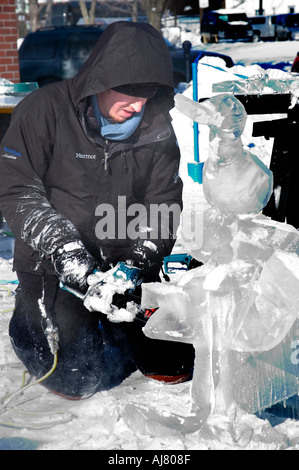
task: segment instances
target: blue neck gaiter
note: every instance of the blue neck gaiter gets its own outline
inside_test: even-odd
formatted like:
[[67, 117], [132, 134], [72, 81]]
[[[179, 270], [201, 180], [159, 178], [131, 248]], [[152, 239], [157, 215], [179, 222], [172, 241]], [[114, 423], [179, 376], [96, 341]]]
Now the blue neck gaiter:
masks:
[[103, 116], [99, 108], [96, 95], [92, 95], [92, 100], [94, 109], [95, 117], [99, 125], [103, 138], [110, 140], [124, 140], [128, 138], [132, 135], [139, 125], [142, 119], [145, 109], [144, 105], [139, 113], [134, 113], [131, 118], [122, 123], [116, 123], [112, 122], [108, 119]]

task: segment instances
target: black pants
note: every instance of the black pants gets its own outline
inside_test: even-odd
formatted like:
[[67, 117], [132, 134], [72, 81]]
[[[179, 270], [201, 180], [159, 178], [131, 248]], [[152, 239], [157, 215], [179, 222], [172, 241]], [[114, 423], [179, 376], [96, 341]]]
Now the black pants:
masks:
[[31, 374], [39, 379], [52, 368], [53, 360], [45, 334], [46, 322], [41, 313], [38, 301], [42, 298], [44, 287], [44, 301], [47, 314], [58, 328], [59, 336], [58, 362], [54, 373], [42, 383], [53, 391], [72, 397], [88, 396], [98, 391], [109, 389], [119, 384], [134, 371], [138, 368], [145, 374], [154, 375], [180, 375], [190, 372], [193, 368], [194, 350], [191, 345], [148, 339], [142, 332], [142, 325], [137, 322], [113, 324], [104, 315], [89, 312], [84, 306], [82, 300], [60, 288], [56, 277], [49, 276], [45, 277], [33, 274], [18, 273], [20, 284], [17, 290], [15, 310], [9, 326], [9, 332], [14, 350]]

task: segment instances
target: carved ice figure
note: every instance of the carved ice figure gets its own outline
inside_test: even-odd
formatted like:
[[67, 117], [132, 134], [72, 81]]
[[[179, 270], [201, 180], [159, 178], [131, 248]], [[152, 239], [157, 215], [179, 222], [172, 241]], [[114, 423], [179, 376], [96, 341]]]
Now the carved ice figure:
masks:
[[232, 95], [219, 95], [201, 104], [195, 103], [181, 96], [177, 98], [176, 103], [180, 110], [199, 122], [210, 126], [210, 153], [203, 176], [204, 193], [211, 206], [203, 214], [203, 245], [190, 253], [199, 260], [204, 261], [204, 265], [186, 273], [166, 284], [143, 284], [142, 304], [145, 308], [160, 308], [149, 320], [144, 329], [145, 334], [150, 338], [186, 342], [194, 345], [196, 355], [192, 388], [193, 411], [201, 422], [205, 421], [211, 413], [227, 413], [231, 406], [236, 405], [248, 412], [255, 412], [296, 394], [299, 389], [299, 371], [298, 362], [292, 360], [293, 345], [292, 340], [298, 334], [299, 290], [299, 233], [292, 226], [274, 221], [259, 213], [270, 198], [272, 187], [272, 174], [259, 160], [244, 152], [240, 138], [244, 127], [246, 112]]
[[241, 137], [245, 127], [247, 115], [244, 107], [237, 98], [229, 94], [220, 94], [201, 103], [197, 103], [178, 93], [175, 98], [175, 104], [177, 109], [198, 123], [208, 125], [210, 129], [209, 157], [204, 166], [203, 175], [203, 184], [204, 194], [207, 200], [212, 206], [216, 206], [222, 213], [228, 215], [258, 213], [265, 207], [273, 191], [273, 183], [272, 172], [255, 156], [243, 149]]

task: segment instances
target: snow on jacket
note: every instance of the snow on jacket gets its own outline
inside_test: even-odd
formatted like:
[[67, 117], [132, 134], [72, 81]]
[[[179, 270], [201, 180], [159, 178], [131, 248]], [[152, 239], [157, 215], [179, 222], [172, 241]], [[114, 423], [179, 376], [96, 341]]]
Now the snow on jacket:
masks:
[[[16, 239], [14, 270], [29, 272], [46, 268], [48, 273], [53, 272], [49, 260], [50, 255], [64, 244], [80, 239], [105, 270], [120, 259], [126, 260], [131, 259], [138, 265], [157, 266], [165, 255], [169, 255], [174, 243], [174, 234], [170, 231], [170, 237], [157, 237], [149, 242], [142, 237], [135, 240], [115, 230], [115, 236], [100, 240], [96, 234], [96, 227], [100, 220], [98, 207], [109, 203], [115, 210], [117, 226], [119, 202], [126, 201], [126, 210], [134, 204], [141, 204], [148, 209], [153, 205], [182, 205], [182, 183], [178, 175], [179, 153], [168, 112], [172, 105], [173, 81], [171, 57], [160, 33], [148, 24], [118, 22], [109, 26], [101, 36], [89, 58], [74, 78], [47, 86], [33, 92], [21, 101], [12, 114], [11, 124], [1, 143], [0, 152], [0, 207]], [[155, 97], [147, 101], [144, 116], [140, 125], [130, 138], [121, 142], [104, 141], [95, 122], [91, 100], [91, 95], [128, 83], [157, 83], [163, 86]], [[162, 218], [160, 228], [169, 221]]]

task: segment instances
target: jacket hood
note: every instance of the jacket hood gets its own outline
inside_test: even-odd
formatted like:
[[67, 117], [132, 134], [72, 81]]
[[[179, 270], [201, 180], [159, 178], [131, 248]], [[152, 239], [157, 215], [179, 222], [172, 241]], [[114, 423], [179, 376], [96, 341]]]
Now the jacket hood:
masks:
[[86, 97], [115, 87], [132, 83], [154, 83], [169, 87], [173, 93], [173, 66], [171, 56], [162, 35], [150, 24], [121, 21], [113, 23], [107, 27], [100, 37], [91, 54], [72, 81], [76, 105]]

